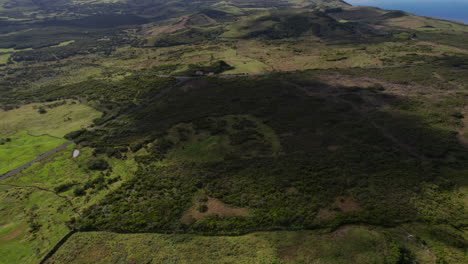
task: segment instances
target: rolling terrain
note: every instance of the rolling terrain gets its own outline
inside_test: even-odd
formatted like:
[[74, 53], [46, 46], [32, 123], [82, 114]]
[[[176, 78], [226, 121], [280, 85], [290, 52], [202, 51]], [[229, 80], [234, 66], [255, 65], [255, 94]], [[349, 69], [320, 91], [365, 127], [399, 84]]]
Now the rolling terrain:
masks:
[[[197, 1], [168, 0], [56, 1], [0, 0], [0, 176], [46, 153], [43, 158], [0, 182], [0, 263], [397, 263], [465, 263], [467, 259], [468, 123], [468, 26], [460, 23], [370, 7], [353, 7], [339, 0]], [[62, 150], [48, 153], [68, 141]]]

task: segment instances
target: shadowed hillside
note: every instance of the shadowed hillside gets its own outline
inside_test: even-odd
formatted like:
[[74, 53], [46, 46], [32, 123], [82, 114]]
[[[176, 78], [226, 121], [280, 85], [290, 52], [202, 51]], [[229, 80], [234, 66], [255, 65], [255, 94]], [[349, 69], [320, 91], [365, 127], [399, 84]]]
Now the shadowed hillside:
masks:
[[464, 263], [466, 256], [468, 145], [468, 26], [459, 23], [370, 7], [353, 7], [339, 0], [189, 1], [182, 0], [62, 1], [0, 1], [0, 172], [0, 213], [0, 264], [23, 263], [378, 263], [387, 264], [442, 263]]

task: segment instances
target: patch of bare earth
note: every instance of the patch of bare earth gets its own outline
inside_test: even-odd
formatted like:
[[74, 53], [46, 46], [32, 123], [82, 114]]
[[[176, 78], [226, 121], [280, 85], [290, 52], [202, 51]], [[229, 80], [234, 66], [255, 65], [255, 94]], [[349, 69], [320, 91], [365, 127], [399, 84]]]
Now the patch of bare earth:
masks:
[[358, 203], [351, 197], [346, 197], [342, 196], [344, 197], [337, 197], [334, 203], [332, 203], [330, 207], [337, 208], [337, 210], [334, 210], [326, 208], [320, 209], [318, 213], [318, 219], [321, 220], [327, 220], [332, 218], [339, 212], [357, 212], [362, 211], [362, 209]]
[[299, 193], [298, 192], [298, 190], [294, 187], [290, 187], [286, 189], [286, 193], [291, 194]]
[[344, 225], [346, 226], [342, 226], [336, 230], [332, 233], [330, 234], [335, 237], [340, 236], [346, 235], [350, 230], [354, 228], [358, 227], [360, 226], [352, 225]]
[[[193, 200], [193, 206], [185, 213], [181, 219], [181, 223], [189, 224], [193, 219], [197, 220], [201, 219], [206, 216], [213, 215], [217, 215], [221, 217], [238, 216], [247, 216], [249, 211], [245, 208], [232, 207], [215, 198], [210, 198], [205, 202], [201, 202], [197, 196]], [[201, 205], [206, 205], [208, 209], [204, 212], [200, 212], [199, 209]]]
[[328, 146], [327, 149], [329, 151], [333, 152], [338, 150], [339, 148], [339, 146], [331, 145], [332, 146]]
[[3, 242], [11, 241], [19, 237], [23, 234], [26, 229], [26, 226], [24, 225], [20, 225], [13, 231], [5, 235], [0, 237], [0, 241]]

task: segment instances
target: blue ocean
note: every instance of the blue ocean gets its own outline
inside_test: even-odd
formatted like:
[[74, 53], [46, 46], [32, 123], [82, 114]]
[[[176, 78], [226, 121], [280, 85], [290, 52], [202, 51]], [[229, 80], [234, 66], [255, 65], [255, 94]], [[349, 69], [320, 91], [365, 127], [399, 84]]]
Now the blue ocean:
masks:
[[361, 5], [378, 7], [384, 9], [397, 10], [401, 10], [418, 15], [435, 17], [443, 19], [458, 21], [468, 24], [468, 0], [344, 0], [348, 3], [355, 6]]

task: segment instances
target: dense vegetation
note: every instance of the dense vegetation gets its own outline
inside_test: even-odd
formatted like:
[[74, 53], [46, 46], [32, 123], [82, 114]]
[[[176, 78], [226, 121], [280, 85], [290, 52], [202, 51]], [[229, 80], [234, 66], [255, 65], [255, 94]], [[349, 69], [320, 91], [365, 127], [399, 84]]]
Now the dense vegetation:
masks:
[[[168, 87], [174, 80], [170, 78], [161, 77], [157, 77], [154, 71], [150, 69], [137, 74], [125, 77], [121, 80], [111, 82], [99, 80], [90, 80], [65, 86], [56, 85], [52, 86], [45, 86], [38, 90], [30, 91], [24, 91], [8, 93], [0, 100], [6, 109], [12, 108], [19, 103], [38, 102], [47, 102], [65, 98], [75, 98], [94, 106], [96, 108], [105, 113], [102, 120], [121, 114], [141, 104], [155, 96], [164, 88]], [[136, 87], [138, 92], [133, 91]]]
[[[368, 7], [350, 7], [342, 1], [319, 0], [223, 1], [87, 1], [0, 1], [0, 167], [3, 174], [66, 142], [70, 145], [0, 183], [0, 263], [35, 263], [43, 259], [52, 263], [87, 263], [91, 257], [103, 262], [222, 262], [312, 263], [463, 263], [466, 251], [466, 193], [468, 169], [468, 85], [467, 25]], [[192, 250], [188, 256], [178, 251], [182, 246]], [[165, 248], [147, 254], [150, 247]], [[247, 235], [227, 238], [221, 235]], [[142, 235], [117, 233], [148, 233]]]
[[[183, 231], [192, 230], [204, 233], [241, 233], [249, 230], [279, 228], [309, 228], [347, 223], [369, 223], [383, 225], [393, 225], [404, 222], [424, 222], [449, 223], [459, 227], [463, 226], [464, 212], [456, 209], [457, 200], [442, 198], [457, 184], [458, 176], [465, 170], [466, 152], [452, 132], [430, 126], [425, 116], [408, 114], [421, 107], [416, 102], [386, 97], [384, 93], [363, 89], [348, 90], [344, 87], [338, 93], [328, 93], [327, 85], [317, 83], [307, 89], [322, 90], [321, 94], [308, 96], [293, 86], [283, 83], [278, 79], [269, 77], [260, 79], [212, 80], [197, 81], [191, 91], [174, 90], [158, 104], [138, 111], [125, 120], [101, 131], [85, 135], [82, 140], [94, 147], [108, 147], [109, 143], [131, 146], [138, 153], [142, 146], [147, 154], [135, 156], [141, 166], [136, 178], [86, 212], [83, 220], [79, 220], [77, 227], [84, 230], [147, 231]], [[194, 222], [182, 223], [183, 213], [192, 205], [191, 198], [197, 194], [212, 197], [234, 206], [249, 208], [249, 217], [207, 217]], [[274, 152], [265, 141], [265, 132], [258, 132], [259, 125], [247, 121], [237, 126], [242, 131], [233, 133], [232, 124], [208, 117], [222, 117], [234, 114], [252, 115], [266, 123], [281, 140], [281, 152]], [[395, 106], [393, 111], [362, 113], [362, 109], [375, 107], [366, 101], [383, 100]], [[358, 211], [344, 212], [336, 204], [336, 198], [355, 201], [361, 207]], [[217, 150], [204, 145], [213, 142], [224, 142], [223, 138], [229, 140], [228, 145]], [[457, 116], [445, 117], [446, 129], [457, 127]], [[327, 207], [336, 217], [320, 220], [320, 211]], [[201, 161], [190, 157], [209, 155], [209, 151], [217, 151], [216, 158]], [[143, 143], [136, 147], [131, 145], [137, 137]], [[194, 124], [170, 129], [181, 122]], [[439, 205], [427, 210], [428, 204]], [[177, 164], [172, 164], [171, 159], [177, 159]], [[448, 157], [457, 157], [449, 162]], [[426, 196], [430, 189], [433, 195]]]

